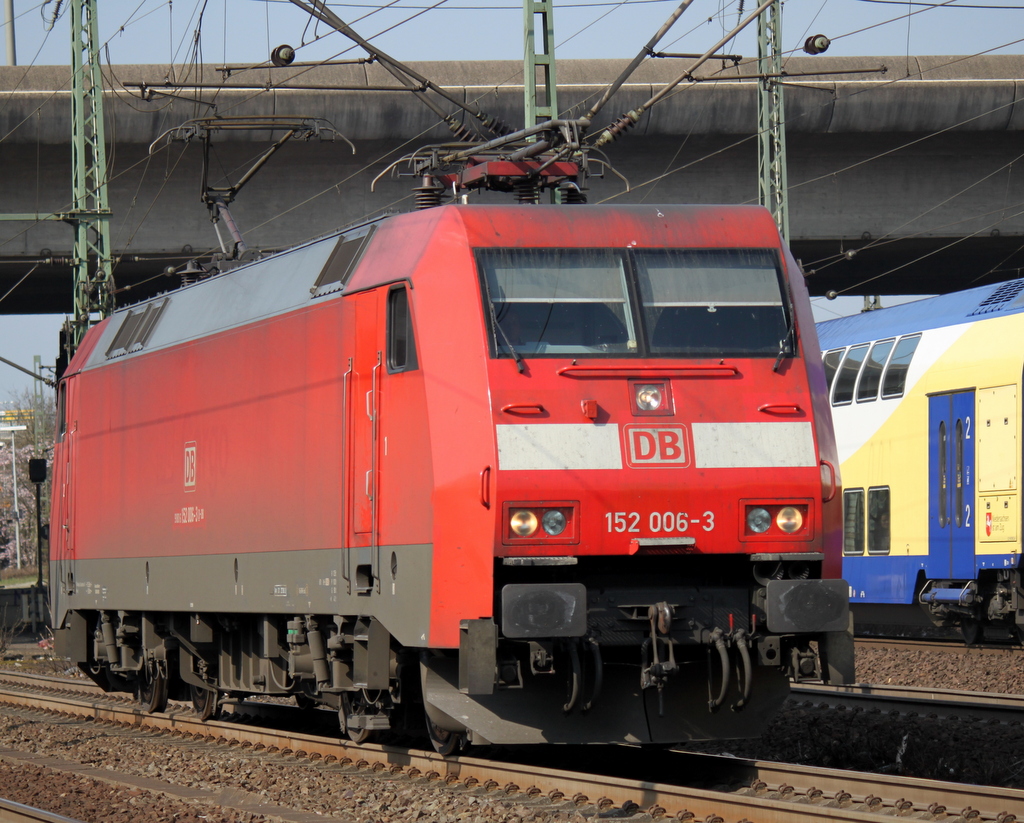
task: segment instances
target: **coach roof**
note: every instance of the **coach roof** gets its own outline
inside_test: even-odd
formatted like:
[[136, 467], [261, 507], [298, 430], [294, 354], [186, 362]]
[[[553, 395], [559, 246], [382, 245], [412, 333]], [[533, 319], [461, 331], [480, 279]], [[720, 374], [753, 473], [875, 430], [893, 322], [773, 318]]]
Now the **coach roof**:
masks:
[[817, 325], [820, 346], [823, 350], [926, 330], [973, 322], [988, 317], [1024, 312], [1024, 278], [993, 285], [989, 285], [924, 299], [888, 308], [822, 322]]

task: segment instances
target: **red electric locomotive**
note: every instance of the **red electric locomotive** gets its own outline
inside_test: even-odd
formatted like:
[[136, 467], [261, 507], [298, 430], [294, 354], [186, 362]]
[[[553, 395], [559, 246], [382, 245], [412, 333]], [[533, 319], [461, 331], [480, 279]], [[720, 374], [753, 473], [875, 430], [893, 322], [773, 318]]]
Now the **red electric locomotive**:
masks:
[[147, 710], [161, 710], [169, 696], [189, 697], [205, 718], [227, 697], [280, 695], [338, 710], [343, 730], [359, 741], [381, 730], [427, 729], [437, 749], [449, 753], [460, 743], [674, 742], [755, 735], [788, 693], [789, 678], [842, 680], [853, 665], [846, 585], [839, 577], [840, 524], [835, 454], [815, 331], [802, 277], [767, 211], [755, 206], [451, 206], [381, 219], [230, 271], [116, 313], [89, 332], [60, 382], [52, 535], [52, 602], [59, 641], [68, 655], [107, 689], [136, 690]]

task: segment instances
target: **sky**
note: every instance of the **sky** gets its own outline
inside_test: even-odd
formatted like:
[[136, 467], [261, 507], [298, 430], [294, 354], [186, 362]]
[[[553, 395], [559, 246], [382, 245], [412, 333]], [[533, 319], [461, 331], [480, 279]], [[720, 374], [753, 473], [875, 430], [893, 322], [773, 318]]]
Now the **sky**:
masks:
[[[105, 60], [114, 64], [188, 62], [195, 56], [204, 63], [262, 63], [275, 46], [286, 43], [296, 48], [298, 61], [362, 55], [359, 49], [285, 0], [98, 0], [97, 20]], [[810, 35], [824, 34], [831, 40], [828, 55], [851, 56], [963, 55], [985, 53], [1024, 54], [1024, 0], [942, 0], [931, 2], [888, 0], [785, 0], [782, 14], [783, 50], [795, 54]], [[331, 9], [365, 38], [399, 60], [439, 60], [522, 59], [523, 11], [519, 0], [372, 0], [362, 3], [330, 3]], [[639, 52], [680, 3], [674, 0], [554, 0], [556, 58], [604, 57], [629, 59]], [[71, 59], [69, 0], [14, 0], [17, 65], [67, 65]], [[756, 0], [695, 0], [656, 48], [663, 51], [704, 53], [757, 7]], [[53, 363], [62, 316], [5, 316], [0, 301], [0, 356], [31, 369], [33, 355], [42, 355], [44, 363]], [[0, 407], [33, 381], [0, 362]], [[819, 320], [860, 310], [862, 298], [842, 298], [833, 302], [815, 300], [815, 315]], [[725, 47], [731, 53], [756, 56], [756, 25], [750, 25]], [[17, 205], [4, 203], [0, 209], [19, 212]]]

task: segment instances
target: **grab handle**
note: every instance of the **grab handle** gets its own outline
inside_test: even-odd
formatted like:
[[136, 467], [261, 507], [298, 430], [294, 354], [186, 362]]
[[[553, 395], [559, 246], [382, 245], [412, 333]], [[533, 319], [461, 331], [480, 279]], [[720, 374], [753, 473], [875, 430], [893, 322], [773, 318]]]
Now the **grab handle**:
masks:
[[[823, 469], [827, 468], [829, 472], [829, 482], [830, 492], [826, 497], [823, 493], [823, 502], [829, 502], [835, 497], [837, 490], [836, 469], [828, 460], [821, 459], [820, 464]], [[824, 486], [824, 473], [822, 473], [823, 484]]]
[[799, 405], [793, 404], [765, 404], [759, 407], [757, 411], [769, 414], [791, 414], [793, 415], [802, 414], [803, 410]]
[[518, 403], [506, 404], [501, 408], [501, 412], [515, 414], [531, 414], [536, 415], [546, 413], [544, 408], [541, 404]]
[[482, 470], [481, 475], [480, 498], [482, 505], [486, 508], [490, 509], [490, 481], [491, 467], [487, 466]]

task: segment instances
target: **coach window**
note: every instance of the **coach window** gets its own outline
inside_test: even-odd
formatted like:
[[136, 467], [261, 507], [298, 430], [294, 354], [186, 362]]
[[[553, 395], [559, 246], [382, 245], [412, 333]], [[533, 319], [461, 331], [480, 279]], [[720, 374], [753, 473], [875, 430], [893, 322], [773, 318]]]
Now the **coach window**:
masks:
[[857, 402], [873, 401], [877, 399], [884, 368], [895, 341], [892, 339], [875, 342], [865, 362], [857, 389]]
[[868, 349], [867, 343], [851, 347], [838, 372], [832, 401], [833, 405], [844, 405], [852, 402], [858, 375]]
[[875, 487], [868, 490], [867, 507], [867, 524], [868, 554], [885, 555], [890, 554], [890, 487]]
[[948, 449], [946, 425], [945, 421], [940, 421], [938, 426], [937, 449], [937, 456], [938, 482], [935, 487], [938, 491], [938, 513], [939, 527], [944, 528], [949, 524], [948, 507], [948, 482], [947, 459]]
[[388, 315], [387, 364], [389, 373], [413, 370], [417, 369], [417, 361], [407, 289], [403, 286], [391, 289], [388, 295], [387, 311]]
[[844, 538], [843, 551], [844, 555], [862, 555], [864, 551], [864, 489], [845, 489], [843, 498], [844, 502]]
[[823, 363], [825, 370], [827, 385], [827, 390], [831, 392], [832, 385], [843, 356], [845, 349], [841, 348], [828, 351], [823, 358]]
[[920, 334], [906, 337], [900, 338], [891, 357], [883, 379], [882, 394], [883, 399], [902, 397], [905, 390], [907, 375], [912, 358], [920, 340]]

